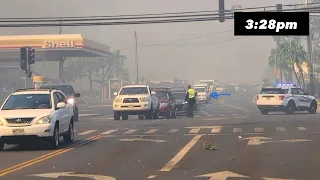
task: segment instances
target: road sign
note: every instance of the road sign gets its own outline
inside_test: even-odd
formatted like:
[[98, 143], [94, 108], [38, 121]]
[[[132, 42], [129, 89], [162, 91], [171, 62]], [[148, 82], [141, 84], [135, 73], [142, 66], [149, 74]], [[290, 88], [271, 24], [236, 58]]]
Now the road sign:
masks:
[[[280, 140], [272, 141], [268, 139], [273, 139], [271, 138], [256, 136], [257, 137], [253, 137], [243, 138], [239, 140], [249, 140], [247, 144], [248, 145], [259, 145], [267, 143], [274, 143], [289, 142], [293, 143], [300, 142], [309, 142], [313, 140], [305, 139], [294, 139], [284, 140]], [[269, 141], [266, 141], [267, 140]]]
[[57, 178], [61, 176], [67, 177], [71, 177], [88, 178], [94, 180], [116, 180], [116, 178], [109, 176], [98, 175], [84, 174], [77, 174], [73, 172], [61, 172], [57, 173], [52, 173], [36, 174], [30, 176], [33, 176], [49, 178]]
[[131, 139], [118, 139], [121, 141], [131, 142], [136, 141], [142, 141], [151, 142], [155, 142], [159, 143], [168, 142], [164, 140], [149, 139], [139, 138], [133, 138]]
[[221, 171], [223, 172], [218, 172], [212, 173], [196, 176], [194, 177], [202, 177], [211, 178], [208, 180], [227, 180], [227, 178], [232, 177], [236, 178], [237, 177], [244, 178], [248, 178], [250, 177], [239, 174], [228, 171]]

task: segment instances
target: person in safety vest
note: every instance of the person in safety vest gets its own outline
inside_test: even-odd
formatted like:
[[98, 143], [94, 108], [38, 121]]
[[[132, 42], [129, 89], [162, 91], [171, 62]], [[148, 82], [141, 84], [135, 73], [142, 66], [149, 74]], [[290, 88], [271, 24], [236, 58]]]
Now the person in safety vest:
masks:
[[186, 92], [185, 102], [189, 103], [188, 104], [187, 113], [187, 117], [192, 118], [194, 117], [193, 112], [193, 107], [196, 101], [197, 92], [193, 89], [192, 89], [191, 85], [188, 85], [188, 88]]

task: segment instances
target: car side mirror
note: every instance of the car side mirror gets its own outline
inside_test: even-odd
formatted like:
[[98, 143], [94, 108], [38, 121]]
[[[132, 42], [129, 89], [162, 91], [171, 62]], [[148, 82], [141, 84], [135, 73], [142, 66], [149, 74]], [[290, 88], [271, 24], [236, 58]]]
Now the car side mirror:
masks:
[[157, 92], [153, 91], [152, 90], [151, 95], [156, 95], [156, 93]]
[[77, 97], [81, 97], [81, 94], [79, 93], [75, 93], [75, 95], [73, 96]]
[[119, 94], [116, 92], [114, 92], [113, 95], [116, 96]]
[[57, 109], [61, 109], [66, 107], [66, 103], [62, 102], [59, 102], [57, 105]]

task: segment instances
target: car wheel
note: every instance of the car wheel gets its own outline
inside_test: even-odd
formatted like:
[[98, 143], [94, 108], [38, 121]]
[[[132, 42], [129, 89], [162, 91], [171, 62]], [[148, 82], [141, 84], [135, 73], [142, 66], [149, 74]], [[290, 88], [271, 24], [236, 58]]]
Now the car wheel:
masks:
[[4, 142], [0, 142], [0, 151], [3, 151], [4, 149], [5, 142], [4, 144]]
[[127, 114], [122, 114], [122, 120], [128, 120], [129, 115]]
[[114, 120], [120, 120], [120, 112], [115, 112], [114, 110], [113, 114], [114, 116]]
[[153, 114], [153, 119], [158, 119], [159, 117], [159, 109], [157, 109]]
[[64, 142], [67, 143], [72, 143], [74, 140], [74, 124], [72, 120], [69, 125], [69, 127], [67, 135], [64, 135], [63, 138]]
[[54, 132], [52, 137], [51, 140], [50, 145], [52, 150], [53, 149], [57, 149], [59, 145], [59, 136], [60, 138], [59, 133], [59, 129], [57, 125], [56, 125], [54, 129]]
[[79, 115], [78, 108], [74, 108], [74, 121], [78, 121], [79, 119]]
[[317, 111], [317, 102], [316, 101], [312, 101], [308, 110], [309, 113], [311, 114], [315, 114]]
[[260, 111], [262, 115], [268, 115], [269, 112], [264, 110], [262, 110]]
[[142, 115], [140, 115], [138, 116], [139, 120], [143, 120], [144, 118], [144, 116]]
[[289, 101], [288, 105], [287, 103], [286, 112], [288, 114], [293, 114], [295, 110], [296, 109], [295, 104], [293, 101]]

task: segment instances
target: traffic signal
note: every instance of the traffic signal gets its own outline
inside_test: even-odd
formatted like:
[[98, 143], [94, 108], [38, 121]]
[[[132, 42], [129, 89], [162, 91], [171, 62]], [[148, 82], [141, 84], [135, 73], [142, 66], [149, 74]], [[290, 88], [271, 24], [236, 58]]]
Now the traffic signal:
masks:
[[30, 64], [34, 64], [35, 62], [35, 49], [34, 49], [30, 47], [28, 49], [28, 63]]
[[276, 10], [279, 12], [283, 11], [282, 10], [282, 4], [276, 4]]
[[28, 66], [27, 59], [27, 47], [24, 47], [20, 48], [20, 69], [24, 71], [26, 71]]
[[225, 22], [225, 5], [224, 0], [218, 0], [219, 2], [219, 22]]
[[26, 73], [25, 73], [27, 78], [31, 79], [32, 77], [32, 72], [30, 71], [26, 71]]

